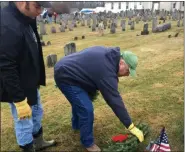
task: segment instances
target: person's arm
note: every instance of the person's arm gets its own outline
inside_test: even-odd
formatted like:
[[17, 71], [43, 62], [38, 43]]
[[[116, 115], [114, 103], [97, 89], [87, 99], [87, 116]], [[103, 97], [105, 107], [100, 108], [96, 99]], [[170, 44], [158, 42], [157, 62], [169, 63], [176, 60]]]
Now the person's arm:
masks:
[[128, 113], [126, 108], [125, 107], [121, 97], [118, 91], [118, 79], [115, 77], [106, 77], [108, 78], [101, 79], [98, 87], [102, 95], [108, 104], [119, 119], [130, 132], [138, 138], [141, 143], [144, 139], [144, 137], [143, 132], [136, 127], [135, 126], [132, 122], [130, 117]]
[[20, 35], [15, 32], [15, 31], [10, 29], [6, 27], [1, 27], [1, 32], [0, 51], [0, 67], [3, 80], [5, 85], [6, 90], [8, 93], [9, 97], [14, 101], [11, 102], [18, 102], [24, 100], [25, 98], [24, 92], [20, 85], [20, 78], [18, 70], [18, 60], [20, 60], [20, 52], [22, 44]]
[[4, 88], [8, 94], [9, 98], [13, 101], [7, 101], [9, 102], [13, 102], [17, 110], [18, 117], [19, 119], [23, 119], [31, 116], [31, 109], [27, 103], [26, 97], [25, 96], [24, 91], [21, 87], [20, 82], [20, 78], [18, 69], [19, 69], [18, 65], [18, 61], [21, 60], [20, 55], [20, 50], [24, 48], [21, 47], [23, 42], [22, 37], [13, 30], [10, 29], [6, 27], [2, 26], [1, 29], [1, 35], [0, 40], [1, 38], [0, 45], [0, 64], [1, 78], [4, 84]]
[[132, 122], [130, 117], [120, 95], [118, 91], [118, 82], [117, 78], [111, 77], [107, 77], [105, 78], [100, 80], [99, 85], [98, 87], [102, 95], [107, 103], [108, 104], [119, 119], [125, 126], [127, 129], [129, 126]]

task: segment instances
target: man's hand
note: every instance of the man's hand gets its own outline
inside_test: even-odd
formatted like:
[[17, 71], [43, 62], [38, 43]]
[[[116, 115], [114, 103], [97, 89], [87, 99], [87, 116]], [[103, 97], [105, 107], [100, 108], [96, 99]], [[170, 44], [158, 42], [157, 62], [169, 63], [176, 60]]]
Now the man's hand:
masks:
[[136, 127], [135, 127], [133, 123], [129, 126], [128, 130], [139, 139], [140, 143], [141, 142], [145, 139], [144, 138], [143, 132]]
[[29, 105], [28, 104], [26, 99], [21, 102], [14, 103], [15, 106], [17, 111], [18, 119], [23, 119], [30, 118], [32, 114], [32, 111]]

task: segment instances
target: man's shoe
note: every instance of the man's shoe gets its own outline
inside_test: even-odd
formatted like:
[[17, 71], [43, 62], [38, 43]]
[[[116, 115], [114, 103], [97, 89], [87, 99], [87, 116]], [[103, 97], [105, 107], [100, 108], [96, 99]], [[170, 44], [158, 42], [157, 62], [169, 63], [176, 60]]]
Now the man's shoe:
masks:
[[31, 143], [24, 146], [20, 146], [20, 147], [22, 150], [22, 152], [35, 152], [35, 149], [33, 145], [33, 142], [31, 142]]
[[91, 147], [87, 148], [86, 148], [88, 152], [101, 152], [101, 149], [95, 144], [94, 143]]
[[38, 150], [46, 149], [44, 148], [50, 147], [56, 145], [56, 142], [54, 140], [46, 141], [43, 139], [43, 134], [41, 134], [41, 135], [34, 139], [33, 141], [35, 148], [36, 152]]

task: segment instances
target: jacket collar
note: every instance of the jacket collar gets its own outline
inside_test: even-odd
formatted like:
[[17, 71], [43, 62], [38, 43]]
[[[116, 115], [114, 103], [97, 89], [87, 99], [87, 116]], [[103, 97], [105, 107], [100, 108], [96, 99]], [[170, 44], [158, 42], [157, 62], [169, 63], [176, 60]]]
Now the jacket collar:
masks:
[[29, 23], [33, 22], [34, 19], [30, 18], [31, 17], [26, 16], [19, 11], [14, 2], [9, 2], [9, 8], [13, 13], [14, 15], [20, 19], [21, 19], [21, 21], [27, 24], [31, 24]]

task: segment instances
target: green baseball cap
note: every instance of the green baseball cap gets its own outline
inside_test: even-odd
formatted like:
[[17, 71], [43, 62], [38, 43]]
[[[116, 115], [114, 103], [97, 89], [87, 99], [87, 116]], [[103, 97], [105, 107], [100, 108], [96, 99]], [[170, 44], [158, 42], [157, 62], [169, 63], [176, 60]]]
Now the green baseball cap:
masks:
[[136, 75], [136, 69], [138, 62], [138, 58], [135, 54], [130, 51], [121, 51], [121, 57], [126, 63], [129, 67], [129, 71], [131, 76], [135, 77]]

